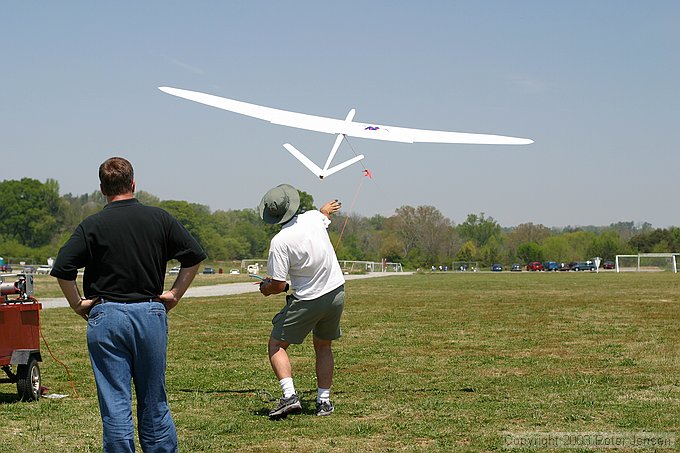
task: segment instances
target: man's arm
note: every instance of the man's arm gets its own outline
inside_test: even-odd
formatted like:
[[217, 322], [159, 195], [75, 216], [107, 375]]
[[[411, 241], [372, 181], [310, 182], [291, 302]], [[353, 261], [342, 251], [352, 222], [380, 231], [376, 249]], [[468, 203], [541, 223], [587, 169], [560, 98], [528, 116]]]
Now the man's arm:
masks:
[[80, 294], [75, 280], [68, 280], [57, 278], [60, 287], [70, 306], [75, 312], [86, 320], [88, 319], [88, 315], [92, 307], [98, 302], [98, 298], [92, 299], [84, 299]]
[[191, 267], [185, 268], [181, 268], [179, 273], [171, 289], [165, 292], [159, 296], [160, 301], [165, 305], [167, 311], [169, 311], [176, 306], [192, 282], [199, 268], [200, 263], [199, 263]]
[[289, 284], [284, 281], [275, 280], [267, 277], [260, 284], [260, 291], [264, 296], [268, 296], [273, 294], [277, 294], [285, 292], [289, 289]]

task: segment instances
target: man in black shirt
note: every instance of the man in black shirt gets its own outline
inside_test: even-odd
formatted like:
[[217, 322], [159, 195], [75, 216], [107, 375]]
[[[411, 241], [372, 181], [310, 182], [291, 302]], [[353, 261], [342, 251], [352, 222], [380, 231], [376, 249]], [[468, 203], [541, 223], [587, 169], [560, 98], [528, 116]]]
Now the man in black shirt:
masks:
[[[104, 452], [121, 452], [134, 451], [134, 428], [132, 420], [132, 395], [130, 381], [134, 382], [137, 401], [138, 428], [141, 446], [145, 452], [176, 452], [178, 448], [175, 426], [169, 410], [165, 388], [165, 375], [168, 331], [167, 312], [176, 306], [188, 288], [206, 254], [198, 243], [174, 217], [162, 209], [143, 205], [134, 198], [135, 185], [133, 168], [127, 160], [113, 156], [99, 167], [100, 188], [108, 203], [102, 211], [84, 220], [59, 252], [51, 273], [56, 278], [73, 311], [88, 321], [87, 335], [89, 351], [97, 388], [103, 427]], [[181, 269], [171, 289], [163, 291], [166, 264], [171, 258], [180, 261]], [[82, 298], [76, 283], [77, 271], [84, 267]]]

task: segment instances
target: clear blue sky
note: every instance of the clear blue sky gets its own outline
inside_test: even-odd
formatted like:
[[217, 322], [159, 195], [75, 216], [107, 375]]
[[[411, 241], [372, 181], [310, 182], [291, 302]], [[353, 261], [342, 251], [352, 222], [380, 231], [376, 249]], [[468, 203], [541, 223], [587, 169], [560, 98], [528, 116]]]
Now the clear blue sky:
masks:
[[[294, 111], [344, 119], [349, 109], [357, 108], [356, 120], [408, 127], [529, 137], [537, 142], [529, 146], [403, 144], [351, 139], [353, 150], [366, 156], [365, 163], [375, 177], [364, 183], [352, 211], [364, 215], [391, 215], [401, 205], [432, 205], [458, 224], [470, 213], [484, 212], [506, 227], [530, 221], [548, 226], [607, 224], [619, 221], [651, 222], [656, 228], [679, 224], [678, 195], [680, 92], [680, 1], [536, 1], [326, 2], [236, 1], [4, 2], [0, 22], [3, 88], [0, 92], [0, 180], [26, 177], [59, 180], [62, 193], [84, 194], [98, 189], [97, 166], [108, 157], [121, 154], [135, 165], [138, 187], [163, 199], [179, 199], [208, 205], [212, 210], [254, 208], [267, 188], [286, 181], [313, 195], [317, 204], [339, 197], [348, 211], [362, 177], [360, 164], [320, 182], [280, 146], [288, 141], [322, 165], [335, 137], [282, 127], [176, 98], [160, 92], [156, 87], [167, 85]], [[354, 156], [345, 143], [336, 159]]]

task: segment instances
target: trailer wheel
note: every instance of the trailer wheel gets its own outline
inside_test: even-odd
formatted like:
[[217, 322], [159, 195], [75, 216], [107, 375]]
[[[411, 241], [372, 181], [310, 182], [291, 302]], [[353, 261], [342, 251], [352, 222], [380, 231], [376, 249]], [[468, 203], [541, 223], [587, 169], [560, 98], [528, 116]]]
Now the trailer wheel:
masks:
[[17, 389], [19, 396], [22, 401], [37, 401], [40, 397], [41, 378], [39, 365], [35, 357], [31, 357], [27, 365], [17, 365]]

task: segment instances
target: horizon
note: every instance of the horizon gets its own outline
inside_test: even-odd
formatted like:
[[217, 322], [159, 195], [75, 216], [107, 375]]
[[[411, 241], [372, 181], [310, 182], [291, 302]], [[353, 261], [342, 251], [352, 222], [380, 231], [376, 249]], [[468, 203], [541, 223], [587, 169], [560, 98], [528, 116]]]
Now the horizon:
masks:
[[[532, 223], [537, 226], [543, 226], [550, 229], [564, 230], [567, 229], [585, 229], [592, 228], [603, 229], [610, 228], [618, 224], [633, 223], [635, 229], [649, 225], [654, 229], [665, 229], [679, 227], [676, 225], [672, 225], [661, 227], [646, 221], [621, 220], [599, 225], [594, 223], [578, 225], [574, 224], [562, 225], [548, 225], [531, 222], [522, 222], [512, 225], [503, 225], [491, 214], [484, 212], [471, 212], [467, 215], [473, 214], [477, 215], [484, 214], [486, 219], [492, 219], [497, 222], [502, 229], [513, 229], [520, 225]], [[160, 202], [167, 201], [183, 201], [192, 204], [198, 204], [207, 207], [212, 214], [218, 211], [236, 211], [246, 209], [257, 211], [257, 206], [251, 207], [224, 209], [214, 209], [210, 206], [184, 199], [163, 199], [152, 193], [145, 190], [136, 190], [135, 194], [142, 192], [154, 197], [159, 198]], [[87, 193], [75, 194], [69, 192], [65, 193], [61, 193], [61, 188], [59, 197], [66, 196], [77, 198], [84, 196], [89, 196], [95, 193], [100, 193], [98, 189]], [[350, 215], [355, 214], [368, 218], [378, 215], [388, 218], [396, 215], [396, 211], [391, 214], [387, 215], [376, 213], [365, 215], [367, 214], [350, 213]], [[453, 219], [444, 216], [456, 226], [465, 221], [466, 219], [457, 222]], [[418, 205], [421, 206], [434, 206], [438, 211], [442, 212], [436, 205]], [[348, 215], [340, 210], [339, 215]], [[315, 204], [317, 203], [312, 194], [311, 194]], [[57, 181], [60, 187], [62, 185]], [[7, 181], [6, 179], [0, 182]], [[39, 181], [43, 183], [46, 181]]]

